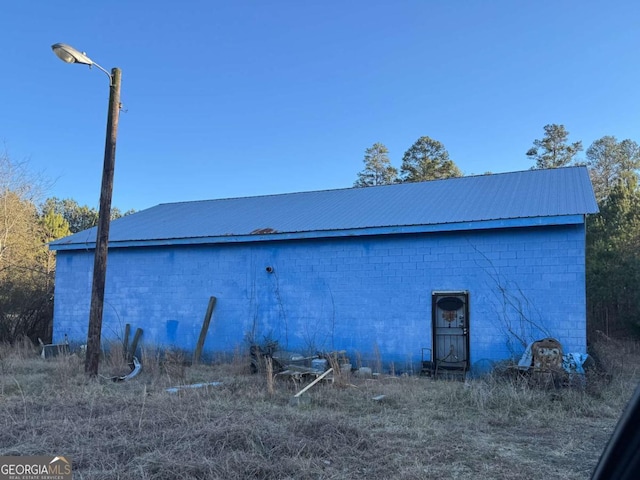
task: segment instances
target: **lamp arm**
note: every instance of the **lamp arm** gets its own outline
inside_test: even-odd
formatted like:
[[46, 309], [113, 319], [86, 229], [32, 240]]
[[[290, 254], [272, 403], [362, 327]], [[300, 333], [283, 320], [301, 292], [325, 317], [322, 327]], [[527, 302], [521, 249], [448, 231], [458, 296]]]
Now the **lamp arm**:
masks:
[[95, 66], [103, 72], [109, 77], [110, 81], [110, 86], [113, 86], [113, 78], [111, 74], [105, 69], [98, 64], [94, 62], [89, 66]]

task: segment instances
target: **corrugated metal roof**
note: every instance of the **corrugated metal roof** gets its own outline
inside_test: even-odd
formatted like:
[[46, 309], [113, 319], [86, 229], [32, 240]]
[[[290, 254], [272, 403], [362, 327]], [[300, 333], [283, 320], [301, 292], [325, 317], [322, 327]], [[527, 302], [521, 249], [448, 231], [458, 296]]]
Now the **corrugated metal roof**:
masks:
[[[418, 226], [509, 219], [587, 214], [597, 212], [597, 206], [587, 169], [583, 166], [464, 177], [443, 180], [362, 188], [355, 188], [262, 196], [162, 204], [119, 219], [111, 223], [110, 242], [126, 242], [254, 235], [258, 234], [318, 232], [373, 228]], [[93, 243], [95, 239], [95, 228], [53, 242], [52, 247], [67, 245]]]

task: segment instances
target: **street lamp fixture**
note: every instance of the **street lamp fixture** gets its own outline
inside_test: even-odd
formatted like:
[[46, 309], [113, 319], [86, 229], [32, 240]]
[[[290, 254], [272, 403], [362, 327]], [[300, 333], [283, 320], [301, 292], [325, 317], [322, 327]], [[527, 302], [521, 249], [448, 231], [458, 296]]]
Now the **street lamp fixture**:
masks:
[[110, 82], [110, 90], [104, 158], [94, 263], [85, 365], [85, 372], [92, 377], [97, 376], [101, 349], [101, 337], [107, 258], [108, 241], [110, 221], [118, 121], [119, 121], [121, 73], [120, 68], [113, 68], [110, 73], [92, 60], [85, 54], [68, 45], [61, 43], [57, 43], [51, 46], [54, 53], [64, 62], [84, 64], [90, 67], [95, 66], [109, 76]]
[[76, 63], [88, 65], [90, 67], [95, 66], [106, 74], [110, 79], [110, 83], [112, 83], [113, 79], [112, 75], [105, 69], [98, 64], [94, 62], [83, 52], [81, 52], [66, 44], [62, 43], [55, 43], [51, 48], [58, 58], [67, 63]]

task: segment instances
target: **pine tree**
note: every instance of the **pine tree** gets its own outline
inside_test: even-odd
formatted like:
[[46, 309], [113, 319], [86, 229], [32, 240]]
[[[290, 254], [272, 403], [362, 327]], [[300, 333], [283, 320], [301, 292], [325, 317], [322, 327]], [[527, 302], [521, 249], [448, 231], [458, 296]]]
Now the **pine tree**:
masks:
[[462, 173], [452, 160], [450, 159], [447, 151], [442, 143], [427, 136], [422, 136], [404, 153], [401, 169], [401, 182], [414, 182], [439, 179], [443, 179], [462, 176]]
[[380, 143], [376, 143], [371, 147], [366, 149], [363, 162], [365, 166], [363, 170], [358, 173], [358, 178], [354, 185], [356, 187], [364, 187], [397, 183], [397, 169], [391, 165], [388, 155], [388, 150], [386, 146]]
[[533, 145], [525, 154], [536, 162], [534, 169], [557, 168], [567, 166], [571, 163], [578, 152], [582, 151], [582, 142], [580, 141], [569, 144], [567, 142], [569, 133], [563, 125], [554, 124], [544, 125], [545, 136], [541, 139], [534, 140]]

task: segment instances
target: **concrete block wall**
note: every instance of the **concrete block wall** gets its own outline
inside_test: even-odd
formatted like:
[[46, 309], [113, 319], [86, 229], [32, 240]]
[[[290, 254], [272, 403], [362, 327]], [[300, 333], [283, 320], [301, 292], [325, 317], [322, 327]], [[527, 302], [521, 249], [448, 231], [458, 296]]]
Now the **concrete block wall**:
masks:
[[[524, 343], [550, 335], [560, 340], [567, 352], [584, 352], [586, 348], [584, 237], [584, 225], [568, 225], [441, 233], [395, 235], [194, 246], [134, 248], [112, 248], [109, 252], [103, 326], [103, 339], [121, 338], [125, 323], [144, 329], [144, 345], [194, 349], [210, 295], [218, 299], [205, 345], [206, 352], [227, 351], [248, 346], [247, 340], [277, 340], [283, 348], [307, 351], [342, 349], [371, 362], [379, 352], [385, 362], [393, 361], [397, 370], [417, 369], [422, 347], [431, 347], [431, 296], [433, 291], [469, 291], [470, 312], [469, 325], [471, 363], [520, 356]], [[93, 257], [92, 251], [60, 251], [57, 261], [54, 325], [55, 338], [68, 337], [84, 343], [87, 329]]]

